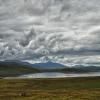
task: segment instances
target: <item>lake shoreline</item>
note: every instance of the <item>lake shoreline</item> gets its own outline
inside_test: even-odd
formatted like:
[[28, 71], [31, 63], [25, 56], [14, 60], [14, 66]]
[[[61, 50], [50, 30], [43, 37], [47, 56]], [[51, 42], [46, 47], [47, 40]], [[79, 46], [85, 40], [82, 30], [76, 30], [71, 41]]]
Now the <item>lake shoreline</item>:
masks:
[[100, 77], [100, 73], [98, 72], [99, 73], [95, 72], [97, 73], [80, 73], [82, 74], [76, 73], [69, 73], [71, 74], [67, 73], [69, 74], [55, 72], [44, 72], [46, 73], [42, 72], [44, 73], [40, 73], [28, 74], [22, 75], [15, 77], [3, 77], [0, 79], [40, 79], [38, 78], [43, 79], [49, 78], [47, 79], [54, 78], [54, 79], [58, 78], [56, 79], [61, 78], [75, 78], [80, 77], [78, 78], [87, 77]]

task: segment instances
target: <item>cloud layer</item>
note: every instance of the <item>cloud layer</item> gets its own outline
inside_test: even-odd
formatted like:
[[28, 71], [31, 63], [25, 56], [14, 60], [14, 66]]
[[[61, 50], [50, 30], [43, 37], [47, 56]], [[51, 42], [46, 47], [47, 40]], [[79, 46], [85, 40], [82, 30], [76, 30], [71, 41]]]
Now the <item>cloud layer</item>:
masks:
[[100, 60], [100, 7], [100, 1], [98, 0], [45, 0], [0, 0], [0, 60], [7, 60], [11, 59], [20, 60], [25, 60], [33, 63], [36, 62], [51, 60], [53, 61], [71, 65], [76, 64], [98, 63]]

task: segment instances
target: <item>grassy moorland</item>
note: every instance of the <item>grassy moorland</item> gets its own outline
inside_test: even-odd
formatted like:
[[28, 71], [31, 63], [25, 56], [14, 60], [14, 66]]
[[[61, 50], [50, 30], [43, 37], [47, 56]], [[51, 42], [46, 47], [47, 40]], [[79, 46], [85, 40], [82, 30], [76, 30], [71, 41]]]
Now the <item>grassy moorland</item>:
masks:
[[0, 79], [0, 100], [100, 100], [100, 77], [91, 77], [89, 78], [71, 78], [53, 79]]

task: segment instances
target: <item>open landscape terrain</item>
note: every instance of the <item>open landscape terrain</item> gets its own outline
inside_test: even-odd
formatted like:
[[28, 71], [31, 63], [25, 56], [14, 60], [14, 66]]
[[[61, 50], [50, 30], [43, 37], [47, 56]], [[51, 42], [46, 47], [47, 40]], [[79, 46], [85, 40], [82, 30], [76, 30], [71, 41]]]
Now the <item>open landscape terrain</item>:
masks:
[[0, 100], [100, 100], [100, 0], [0, 0]]
[[0, 65], [0, 100], [99, 100], [100, 98], [100, 68], [95, 66], [85, 66], [85, 67], [81, 65], [76, 67], [70, 67], [62, 65], [58, 63], [49, 62], [45, 63], [30, 64], [30, 63], [18, 61], [6, 61], [2, 62], [1, 60]]
[[[97, 76], [93, 74], [93, 73], [97, 73], [97, 75], [100, 71], [100, 67], [96, 66], [85, 66], [81, 65], [73, 67], [63, 65], [59, 63], [50, 62], [42, 63], [31, 64], [27, 62], [18, 61], [14, 60], [10, 61], [10, 60], [8, 61], [0, 61], [0, 78], [9, 77], [18, 77], [22, 75], [34, 74], [35, 76], [35, 73], [44, 73], [46, 77], [47, 76], [48, 76], [47, 72], [48, 74], [49, 72], [49, 76], [51, 72], [52, 74], [56, 72], [57, 73], [62, 73], [59, 75], [63, 74], [73, 74], [74, 77], [76, 75], [74, 74], [79, 74], [79, 77], [81, 74], [85, 74], [89, 75], [87, 74], [92, 73], [91, 76], [92, 75]], [[52, 75], [56, 77], [56, 74]], [[68, 76], [70, 75], [66, 75]]]
[[68, 78], [50, 79], [0, 79], [0, 100], [100, 100], [100, 77], [88, 77], [86, 78]]

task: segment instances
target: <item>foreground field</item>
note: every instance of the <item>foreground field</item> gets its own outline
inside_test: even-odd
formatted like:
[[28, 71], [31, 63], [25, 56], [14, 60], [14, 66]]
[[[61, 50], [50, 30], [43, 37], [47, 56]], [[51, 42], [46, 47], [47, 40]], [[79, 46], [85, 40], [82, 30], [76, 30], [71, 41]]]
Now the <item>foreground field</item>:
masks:
[[54, 79], [1, 79], [0, 82], [0, 100], [100, 100], [100, 77], [93, 77], [89, 78], [72, 78]]

